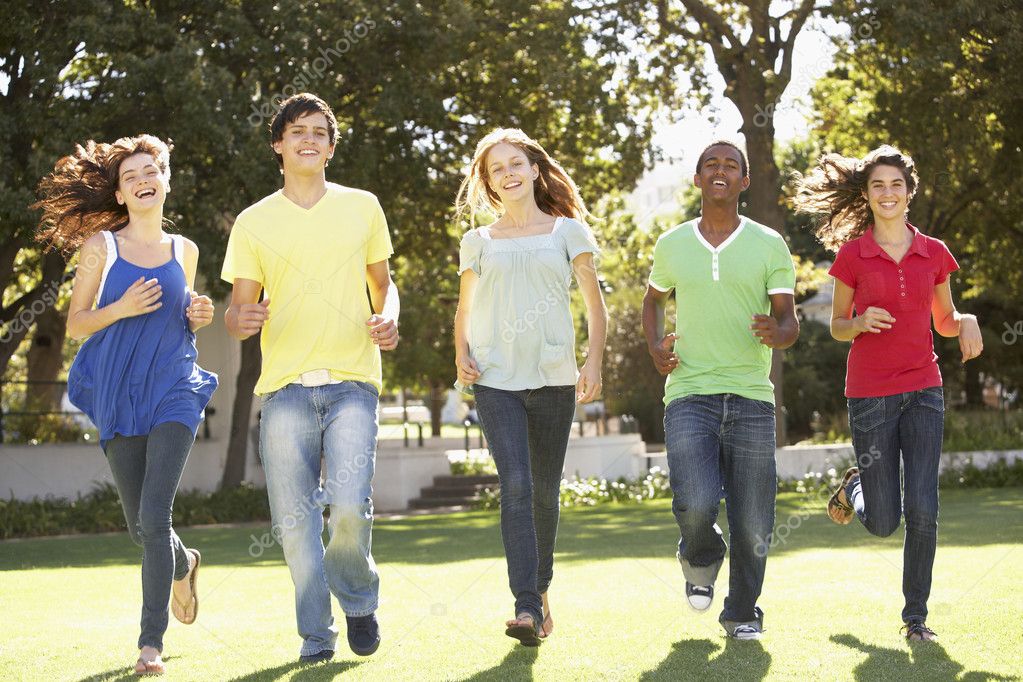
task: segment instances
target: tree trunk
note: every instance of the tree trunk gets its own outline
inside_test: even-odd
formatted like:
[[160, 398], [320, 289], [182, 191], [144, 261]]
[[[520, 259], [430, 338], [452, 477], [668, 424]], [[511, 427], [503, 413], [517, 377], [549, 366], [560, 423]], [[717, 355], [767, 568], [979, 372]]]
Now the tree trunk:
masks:
[[29, 383], [26, 389], [27, 402], [30, 410], [47, 411], [60, 411], [63, 386], [47, 383], [37, 384], [33, 382], [55, 382], [63, 366], [63, 348], [66, 330], [66, 318], [62, 311], [51, 307], [39, 315], [35, 321], [35, 329], [30, 348], [27, 355], [27, 379]]
[[976, 408], [980, 408], [984, 406], [983, 393], [983, 384], [980, 377], [980, 372], [976, 362], [967, 362], [965, 365], [965, 379], [964, 383], [965, 397], [965, 403], [967, 407]]
[[431, 386], [429, 406], [431, 421], [431, 432], [434, 437], [441, 437], [442, 415], [442, 410], [446, 401], [445, 396], [445, 391], [446, 385], [442, 383], [435, 383]]
[[221, 484], [221, 489], [236, 487], [244, 480], [250, 429], [250, 420], [253, 397], [253, 390], [260, 374], [261, 366], [260, 335], [256, 334], [241, 342], [241, 363], [236, 380], [236, 391], [232, 410], [231, 425], [226, 459]]

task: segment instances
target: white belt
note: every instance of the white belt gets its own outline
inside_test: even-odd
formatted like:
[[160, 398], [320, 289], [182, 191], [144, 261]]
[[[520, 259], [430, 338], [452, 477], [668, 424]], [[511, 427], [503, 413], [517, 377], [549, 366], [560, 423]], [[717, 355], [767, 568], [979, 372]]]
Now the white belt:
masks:
[[291, 383], [295, 384], [299, 384], [305, 387], [313, 387], [331, 384], [337, 384], [342, 383], [342, 380], [332, 379], [328, 369], [318, 369], [301, 373], [298, 380]]

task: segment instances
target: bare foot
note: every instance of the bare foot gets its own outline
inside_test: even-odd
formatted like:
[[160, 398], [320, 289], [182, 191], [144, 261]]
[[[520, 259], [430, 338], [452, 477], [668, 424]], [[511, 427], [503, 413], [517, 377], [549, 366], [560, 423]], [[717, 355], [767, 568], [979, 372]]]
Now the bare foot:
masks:
[[538, 635], [541, 639], [548, 637], [553, 631], [554, 625], [549, 605], [547, 593], [546, 592], [541, 595], [543, 604], [543, 612], [545, 615], [544, 619], [540, 627]]
[[194, 621], [195, 617], [194, 609], [195, 605], [193, 600], [191, 580], [197, 564], [196, 555], [191, 551], [186, 551], [189, 562], [189, 571], [182, 579], [172, 581], [172, 610], [176, 618], [181, 622], [188, 624]]
[[135, 671], [136, 675], [161, 675], [165, 673], [165, 667], [162, 660], [160, 651], [153, 647], [149, 646], [145, 646], [140, 651], [139, 657], [135, 665]]

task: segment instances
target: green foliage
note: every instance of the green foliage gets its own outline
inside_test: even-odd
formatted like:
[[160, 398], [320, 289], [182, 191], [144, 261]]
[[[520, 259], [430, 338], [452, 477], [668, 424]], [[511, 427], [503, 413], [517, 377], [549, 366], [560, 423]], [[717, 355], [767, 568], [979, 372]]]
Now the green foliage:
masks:
[[1010, 464], [1002, 457], [984, 468], [978, 468], [970, 459], [960, 466], [948, 468], [941, 473], [939, 479], [939, 488], [993, 488], [1017, 486], [1023, 485], [1023, 459], [1019, 458]]
[[496, 465], [491, 456], [484, 451], [476, 450], [470, 450], [470, 455], [456, 459], [450, 459], [450, 471], [452, 475], [467, 475], [471, 476], [482, 475], [497, 475], [497, 470]]
[[1000, 450], [1023, 449], [1023, 411], [1019, 410], [1008, 411], [947, 409], [945, 415], [943, 452], [969, 452], [987, 450]]
[[82, 440], [91, 440], [98, 442], [96, 429], [85, 429], [71, 417], [61, 414], [23, 415], [5, 416], [3, 422], [4, 442], [13, 444], [67, 443]]
[[[595, 477], [583, 478], [573, 477], [561, 482], [560, 504], [563, 508], [595, 505], [612, 502], [621, 503], [640, 503], [648, 500], [670, 498], [671, 492], [668, 473], [654, 466], [645, 477], [631, 481], [621, 478], [616, 481]], [[480, 496], [474, 507], [480, 509], [498, 509], [500, 505], [500, 491], [487, 488]]]
[[[12, 499], [0, 501], [0, 540], [14, 538], [76, 533], [92, 533], [128, 530], [116, 488], [112, 484], [106, 483], [98, 486], [91, 492], [74, 500], [50, 499], [23, 501]], [[269, 508], [265, 489], [244, 485], [219, 491], [210, 494], [193, 491], [180, 493], [176, 496], [173, 514], [174, 524], [180, 526], [269, 520]]]
[[848, 344], [840, 343], [833, 339], [827, 326], [816, 321], [804, 320], [801, 324], [800, 338], [796, 344], [784, 353], [784, 368], [783, 381], [789, 441], [794, 442], [811, 437], [815, 431], [813, 424], [830, 415], [844, 413], [846, 405], [843, 391]]

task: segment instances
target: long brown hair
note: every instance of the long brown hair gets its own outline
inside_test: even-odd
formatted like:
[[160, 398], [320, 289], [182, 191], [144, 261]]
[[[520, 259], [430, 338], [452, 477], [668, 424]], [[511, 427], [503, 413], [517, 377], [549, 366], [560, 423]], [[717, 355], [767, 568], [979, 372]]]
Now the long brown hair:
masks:
[[862, 235], [874, 221], [868, 200], [865, 196], [868, 180], [873, 169], [882, 164], [900, 169], [906, 183], [908, 201], [912, 200], [918, 185], [918, 178], [913, 160], [910, 156], [889, 145], [884, 145], [873, 150], [861, 159], [832, 154], [823, 156], [814, 170], [806, 176], [794, 175], [797, 191], [793, 201], [797, 212], [818, 215], [819, 219], [814, 229], [817, 237], [826, 248], [836, 252], [845, 243]]
[[508, 143], [520, 149], [526, 156], [529, 164], [538, 166], [539, 174], [534, 183], [534, 196], [537, 206], [546, 213], [556, 216], [573, 218], [585, 222], [589, 216], [576, 184], [559, 163], [550, 156], [542, 146], [519, 129], [501, 128], [488, 134], [478, 143], [469, 169], [460, 187], [456, 200], [456, 220], [468, 215], [470, 227], [475, 227], [476, 212], [487, 211], [501, 212], [503, 208], [499, 196], [490, 185], [486, 164], [486, 156], [492, 148], [501, 143]]
[[170, 175], [169, 157], [172, 145], [152, 135], [143, 134], [132, 137], [123, 137], [110, 144], [89, 140], [84, 146], [77, 145], [73, 153], [58, 160], [52, 173], [43, 178], [37, 189], [41, 199], [30, 207], [44, 211], [34, 238], [49, 248], [56, 248], [69, 255], [90, 237], [103, 230], [116, 231], [128, 224], [128, 207], [117, 203], [115, 193], [118, 189], [120, 164], [135, 154], [150, 154], [167, 180]]

